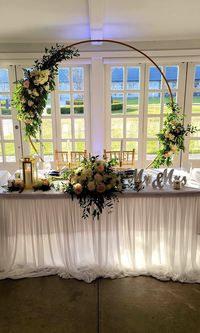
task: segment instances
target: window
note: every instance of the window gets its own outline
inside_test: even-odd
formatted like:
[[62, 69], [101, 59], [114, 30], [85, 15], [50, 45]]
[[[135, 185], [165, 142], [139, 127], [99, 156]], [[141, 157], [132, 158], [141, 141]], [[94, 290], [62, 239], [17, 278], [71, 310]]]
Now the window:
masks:
[[[200, 63], [190, 63], [188, 67], [187, 93], [186, 96], [186, 121], [199, 128], [200, 128]], [[184, 165], [187, 167], [199, 167], [200, 153], [200, 132], [198, 132], [189, 136], [186, 148], [186, 152], [183, 157]]]
[[17, 162], [18, 163], [19, 155], [18, 157], [16, 146], [21, 144], [18, 136], [16, 130], [18, 130], [18, 125], [13, 116], [11, 105], [11, 96], [12, 92], [10, 83], [13, 78], [13, 68], [0, 68], [0, 163], [2, 163], [1, 169], [4, 167], [9, 170], [9, 166]]
[[[117, 66], [107, 65], [107, 79], [108, 84], [107, 93], [107, 99], [108, 103], [107, 112], [108, 115], [107, 120], [107, 149], [118, 150], [122, 147], [123, 150], [130, 150], [134, 148], [136, 151], [136, 167], [146, 167], [154, 158], [159, 147], [159, 143], [156, 135], [162, 128], [164, 119], [168, 111], [166, 103], [170, 102], [170, 95], [166, 84], [161, 74], [157, 68], [150, 65], [129, 65]], [[166, 64], [159, 67], [168, 80], [173, 95], [174, 101], [179, 103], [181, 107], [184, 103], [184, 87], [183, 83], [185, 78], [185, 64]]]
[[[171, 101], [169, 92], [166, 84], [160, 72], [156, 67], [148, 66], [146, 72], [147, 76], [146, 85], [146, 104], [144, 116], [146, 124], [146, 129], [145, 133], [144, 138], [146, 148], [144, 161], [150, 161], [154, 159], [156, 155], [156, 152], [159, 148], [159, 143], [156, 134], [162, 129], [163, 123], [165, 116], [169, 110], [166, 105], [167, 103]], [[164, 65], [159, 67], [164, 74], [168, 81], [171, 89], [174, 101], [177, 102], [178, 95], [179, 81], [179, 65]]]
[[108, 72], [109, 92], [108, 110], [109, 116], [107, 116], [107, 133], [110, 137], [110, 142], [107, 148], [114, 150], [130, 150], [135, 149], [135, 157], [138, 161], [138, 150], [139, 138], [141, 135], [143, 96], [144, 91], [142, 86], [143, 66], [139, 65], [135, 66], [123, 65], [125, 66], [108, 66]]
[[89, 88], [88, 85], [88, 80], [86, 70], [86, 66], [74, 66], [70, 67], [62, 67], [59, 69], [58, 80], [58, 89], [56, 93], [57, 116], [59, 121], [57, 134], [58, 136], [57, 144], [61, 150], [66, 150], [70, 147], [71, 150], [80, 151], [84, 151], [86, 148], [86, 127], [89, 125], [86, 122], [88, 110], [87, 96]]
[[[59, 69], [59, 73], [56, 79], [56, 89], [49, 96], [47, 105], [43, 115], [43, 121], [41, 131], [34, 143], [46, 163], [51, 163], [51, 167], [55, 167], [54, 162], [54, 150], [73, 150], [82, 151], [86, 148], [89, 153], [103, 154], [103, 148], [115, 150], [128, 150], [135, 149], [136, 167], [144, 168], [152, 161], [159, 147], [156, 135], [162, 127], [165, 116], [168, 111], [165, 105], [170, 99], [168, 89], [158, 69], [151, 64], [139, 63], [137, 59], [109, 58], [95, 55], [94, 58], [62, 63]], [[30, 64], [7, 66], [0, 66], [0, 167], [13, 171], [19, 168], [19, 157], [35, 153], [32, 147], [23, 140], [23, 123], [21, 126], [16, 119], [16, 113], [11, 106], [12, 91], [14, 87], [13, 82], [23, 77], [22, 68], [30, 67]], [[170, 58], [168, 62], [158, 64], [167, 78], [173, 93], [174, 100], [181, 106], [186, 114], [185, 124], [190, 122], [200, 128], [200, 63], [179, 63]], [[195, 167], [199, 167], [200, 149], [200, 132], [186, 139], [186, 152], [181, 156], [185, 167], [189, 162]]]
[[[49, 95], [47, 105], [43, 115], [43, 119], [41, 131], [36, 140], [34, 140], [34, 144], [46, 163], [54, 162], [54, 153], [55, 149], [66, 151], [67, 150], [83, 151], [88, 148], [89, 129], [89, 125], [86, 121], [88, 118], [88, 95], [89, 91], [88, 82], [88, 67], [80, 65], [78, 66], [63, 66], [59, 68], [58, 76], [56, 80], [56, 89]], [[34, 149], [30, 146], [30, 153], [35, 154]]]

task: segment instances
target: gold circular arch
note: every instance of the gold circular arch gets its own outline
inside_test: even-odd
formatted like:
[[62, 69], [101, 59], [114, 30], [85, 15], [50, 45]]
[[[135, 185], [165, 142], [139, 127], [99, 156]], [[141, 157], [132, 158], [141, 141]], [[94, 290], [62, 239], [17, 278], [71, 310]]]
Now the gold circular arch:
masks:
[[83, 44], [95, 42], [104, 43], [104, 42], [108, 43], [112, 43], [124, 46], [129, 48], [141, 54], [145, 57], [157, 68], [164, 80], [167, 86], [170, 96], [172, 109], [173, 109], [174, 103], [173, 95], [168, 81], [166, 77], [157, 64], [153, 59], [144, 52], [133, 46], [126, 43], [114, 40], [108, 39], [93, 39], [95, 40], [87, 39], [89, 40], [85, 40], [74, 43], [67, 46], [63, 48], [63, 51], [69, 48], [70, 48]]

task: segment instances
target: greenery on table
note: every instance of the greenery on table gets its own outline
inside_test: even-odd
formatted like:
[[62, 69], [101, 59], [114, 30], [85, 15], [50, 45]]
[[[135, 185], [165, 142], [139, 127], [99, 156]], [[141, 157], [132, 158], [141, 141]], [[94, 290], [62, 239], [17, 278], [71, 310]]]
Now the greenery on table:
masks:
[[36, 138], [37, 134], [41, 129], [42, 119], [42, 115], [47, 103], [48, 93], [55, 89], [55, 78], [58, 73], [58, 69], [59, 63], [63, 60], [71, 59], [71, 58], [79, 56], [78, 51], [71, 48], [66, 48], [63, 46], [56, 44], [56, 48], [52, 46], [50, 49], [45, 49], [45, 54], [41, 60], [36, 60], [32, 69], [28, 70], [24, 69], [24, 79], [17, 81], [16, 88], [13, 95], [13, 105], [16, 109], [18, 113], [17, 118], [21, 121], [25, 123], [25, 136], [30, 137]]
[[155, 159], [152, 162], [151, 166], [155, 168], [159, 168], [160, 166], [164, 166], [168, 167], [172, 165], [173, 155], [185, 150], [184, 141], [185, 137], [198, 131], [197, 127], [193, 126], [190, 124], [184, 126], [184, 116], [181, 112], [180, 107], [176, 104], [168, 103], [167, 105], [171, 111], [167, 114], [163, 124], [163, 128], [157, 135], [158, 139], [160, 143], [160, 148]]
[[83, 210], [82, 218], [87, 219], [91, 214], [94, 220], [94, 218], [100, 219], [99, 218], [104, 208], [108, 208], [110, 213], [111, 209], [112, 210], [114, 202], [118, 200], [117, 193], [122, 192], [123, 190], [123, 182], [121, 176], [117, 172], [113, 170], [114, 160], [106, 162], [103, 160], [99, 160], [97, 155], [85, 160], [83, 160], [78, 168], [71, 170], [66, 173], [66, 177], [64, 177], [68, 179], [68, 185], [67, 183], [64, 191], [70, 194], [73, 199], [74, 195], [79, 201], [80, 206]]

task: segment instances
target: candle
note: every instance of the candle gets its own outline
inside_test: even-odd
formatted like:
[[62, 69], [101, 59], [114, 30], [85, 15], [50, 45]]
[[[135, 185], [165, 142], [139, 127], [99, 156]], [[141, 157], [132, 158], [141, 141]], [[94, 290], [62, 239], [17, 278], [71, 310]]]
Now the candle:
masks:
[[32, 185], [32, 179], [31, 170], [27, 169], [25, 171], [25, 180], [24, 181], [26, 186], [28, 187]]

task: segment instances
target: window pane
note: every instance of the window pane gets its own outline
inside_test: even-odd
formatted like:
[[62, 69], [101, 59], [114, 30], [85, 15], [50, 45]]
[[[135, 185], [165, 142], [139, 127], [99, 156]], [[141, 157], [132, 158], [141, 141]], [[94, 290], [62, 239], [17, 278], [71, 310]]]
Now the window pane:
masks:
[[60, 94], [60, 108], [61, 114], [70, 114], [70, 94]]
[[9, 92], [10, 90], [9, 84], [9, 80], [8, 69], [0, 69], [0, 92]]
[[140, 88], [140, 68], [138, 67], [127, 67], [127, 89], [131, 90], [132, 89], [139, 90]]
[[[167, 79], [171, 89], [176, 89], [178, 86], [178, 66], [168, 66], [170, 67], [166, 67], [166, 71], [165, 75]], [[165, 85], [166, 87], [166, 84]]]
[[50, 115], [52, 111], [51, 108], [51, 94], [49, 94], [48, 97], [46, 106], [43, 112], [43, 115]]
[[112, 67], [111, 70], [111, 90], [122, 90], [124, 87], [124, 67]]
[[112, 141], [111, 144], [111, 150], [115, 151], [119, 151], [121, 146], [121, 141]]
[[[38, 142], [34, 142], [34, 145], [38, 153], [41, 154], [40, 145], [40, 143]], [[29, 146], [30, 151], [30, 155], [32, 155], [36, 154], [36, 153], [31, 144]]]
[[[196, 128], [200, 129], [200, 117], [192, 117], [191, 119], [191, 123], [192, 125], [198, 127]], [[200, 132], [196, 132], [198, 133], [190, 134], [190, 136], [196, 136], [194, 137], [200, 136]]]
[[126, 121], [126, 137], [129, 138], [137, 138], [138, 136], [138, 118], [127, 118]]
[[15, 148], [14, 143], [5, 143], [4, 145], [6, 160], [6, 162], [14, 162], [16, 161], [15, 152]]
[[6, 140], [12, 140], [14, 139], [13, 130], [13, 124], [12, 119], [4, 119], [2, 120], [3, 130], [3, 138]]
[[190, 140], [189, 149], [189, 159], [200, 159], [200, 140]]
[[70, 89], [70, 83], [69, 68], [60, 68], [59, 71], [58, 75], [59, 79], [59, 90], [64, 90], [69, 91]]
[[195, 68], [195, 73], [194, 84], [194, 88], [200, 88], [200, 66], [198, 65], [196, 65]]
[[136, 93], [134, 94], [127, 94], [126, 108], [126, 112], [129, 114], [138, 114], [139, 110], [139, 95], [141, 94]]
[[[149, 89], [161, 89], [161, 74], [157, 68], [155, 67], [150, 67], [149, 70]], [[162, 68], [161, 69], [162, 71]]]
[[123, 112], [123, 104], [124, 94], [112, 94], [111, 97], [111, 110], [112, 114], [124, 113]]
[[159, 114], [160, 112], [161, 107], [160, 100], [160, 93], [156, 93], [156, 92], [154, 93], [149, 93], [148, 102], [148, 113], [151, 114]]
[[147, 137], [151, 138], [156, 137], [156, 135], [160, 130], [160, 119], [158, 118], [148, 118], [147, 134]]
[[85, 149], [85, 142], [75, 142], [75, 151], [84, 151]]
[[66, 139], [71, 138], [71, 119], [61, 119], [61, 137], [62, 139]]
[[[171, 98], [169, 93], [164, 93], [164, 113], [167, 113], [171, 111], [166, 105], [167, 103], [171, 102]], [[173, 98], [174, 102], [177, 102], [177, 95], [175, 92], [171, 95], [173, 95]]]
[[50, 119], [43, 119], [42, 124], [42, 138], [45, 139], [52, 139], [52, 120]]
[[135, 160], [138, 160], [138, 142], [134, 141], [126, 141], [126, 150], [128, 151], [132, 151], [130, 150], [135, 149]]
[[61, 147], [62, 147], [62, 151], [68, 151], [70, 147], [70, 150], [72, 150], [72, 142], [71, 141], [69, 142], [62, 142]]
[[82, 67], [74, 67], [76, 68], [72, 68], [72, 89], [77, 91], [80, 90], [80, 91], [84, 90], [84, 72]]
[[85, 137], [85, 120], [83, 119], [74, 119], [74, 127], [75, 133], [74, 135], [76, 139], [84, 139]]
[[1, 114], [4, 115], [11, 115], [10, 97], [11, 96], [0, 95], [0, 106]]
[[44, 160], [48, 160], [53, 161], [53, 143], [51, 142], [43, 142], [43, 148]]
[[200, 92], [194, 92], [193, 95], [192, 108], [192, 112], [195, 113], [200, 113]]
[[159, 148], [159, 144], [158, 141], [148, 141], [147, 144], [147, 160], [150, 160], [154, 158]]
[[75, 94], [73, 95], [74, 105], [74, 113], [77, 114], [83, 114], [84, 112], [84, 103], [83, 94]]
[[112, 118], [111, 121], [111, 137], [114, 138], [123, 138], [123, 118]]

